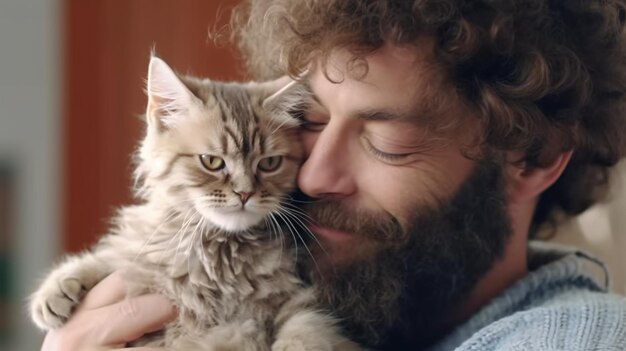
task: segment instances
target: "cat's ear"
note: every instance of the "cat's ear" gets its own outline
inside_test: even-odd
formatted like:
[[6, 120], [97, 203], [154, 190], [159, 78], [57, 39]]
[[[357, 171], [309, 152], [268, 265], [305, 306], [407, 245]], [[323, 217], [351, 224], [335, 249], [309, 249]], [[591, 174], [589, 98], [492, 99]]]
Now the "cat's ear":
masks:
[[300, 121], [293, 117], [294, 112], [304, 109], [310, 96], [309, 92], [305, 85], [287, 76], [284, 76], [273, 81], [261, 83], [262, 88], [270, 95], [263, 101], [262, 107], [269, 112], [271, 118], [282, 125], [289, 126], [295, 126], [299, 125]]
[[162, 131], [171, 127], [188, 113], [190, 107], [194, 104], [197, 99], [171, 68], [161, 59], [152, 55], [149, 66], [146, 91], [148, 96], [148, 104], [146, 114], [148, 125], [155, 130]]

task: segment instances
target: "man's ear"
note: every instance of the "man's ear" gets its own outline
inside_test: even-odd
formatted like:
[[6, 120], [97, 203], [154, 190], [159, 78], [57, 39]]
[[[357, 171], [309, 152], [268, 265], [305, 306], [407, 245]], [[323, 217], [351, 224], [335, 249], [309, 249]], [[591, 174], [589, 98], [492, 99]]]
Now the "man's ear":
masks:
[[507, 194], [510, 202], [516, 203], [526, 202], [535, 199], [544, 191], [554, 184], [561, 175], [572, 157], [573, 151], [570, 150], [557, 155], [551, 163], [543, 167], [528, 167], [511, 164], [507, 166]]

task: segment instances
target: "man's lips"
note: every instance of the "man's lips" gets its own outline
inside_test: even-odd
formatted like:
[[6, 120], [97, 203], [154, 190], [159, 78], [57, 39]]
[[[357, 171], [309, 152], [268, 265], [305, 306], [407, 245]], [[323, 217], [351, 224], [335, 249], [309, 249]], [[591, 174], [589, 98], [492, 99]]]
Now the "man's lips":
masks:
[[309, 224], [309, 229], [318, 237], [320, 237], [327, 241], [338, 243], [344, 243], [350, 241], [354, 239], [355, 235], [351, 233], [338, 230], [313, 224]]

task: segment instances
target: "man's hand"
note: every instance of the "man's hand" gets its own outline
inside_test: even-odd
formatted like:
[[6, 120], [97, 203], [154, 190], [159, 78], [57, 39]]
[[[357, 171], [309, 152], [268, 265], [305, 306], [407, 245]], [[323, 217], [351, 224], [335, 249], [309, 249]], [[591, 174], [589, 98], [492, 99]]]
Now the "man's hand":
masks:
[[93, 351], [116, 350], [149, 351], [164, 350], [157, 348], [137, 348], [127, 349], [123, 348], [126, 343], [136, 339], [147, 333], [162, 329], [165, 324], [175, 318], [176, 312], [170, 301], [161, 295], [151, 294], [130, 298], [126, 298], [126, 287], [121, 273], [117, 272], [110, 275], [97, 285], [87, 294], [77, 310], [63, 327], [48, 332], [44, 341], [41, 351]]

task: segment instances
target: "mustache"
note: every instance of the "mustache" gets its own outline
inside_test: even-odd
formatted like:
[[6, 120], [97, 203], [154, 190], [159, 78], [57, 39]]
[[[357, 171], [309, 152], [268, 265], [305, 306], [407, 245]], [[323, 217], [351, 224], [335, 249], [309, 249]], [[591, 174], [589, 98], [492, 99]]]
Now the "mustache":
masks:
[[320, 226], [355, 234], [359, 237], [387, 244], [393, 244], [404, 243], [407, 238], [407, 234], [396, 218], [387, 213], [375, 213], [367, 211], [353, 209], [345, 205], [338, 201], [318, 201], [316, 202], [310, 202], [302, 206], [314, 224]]

